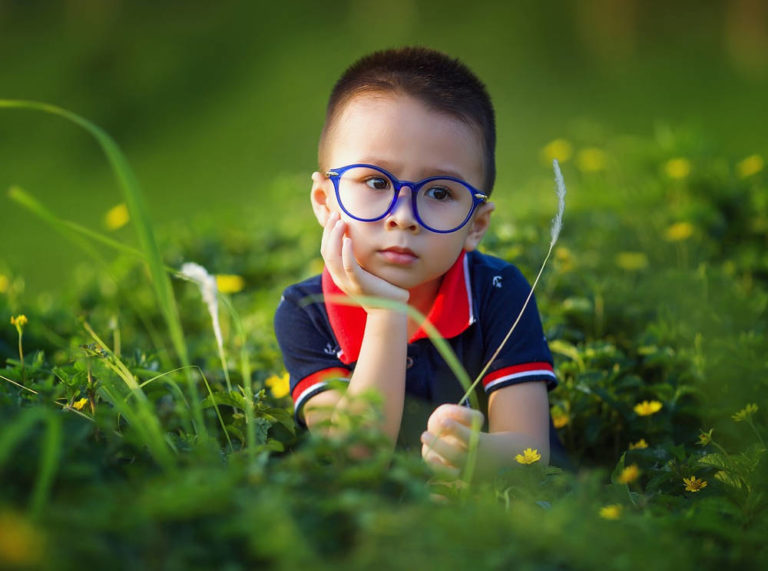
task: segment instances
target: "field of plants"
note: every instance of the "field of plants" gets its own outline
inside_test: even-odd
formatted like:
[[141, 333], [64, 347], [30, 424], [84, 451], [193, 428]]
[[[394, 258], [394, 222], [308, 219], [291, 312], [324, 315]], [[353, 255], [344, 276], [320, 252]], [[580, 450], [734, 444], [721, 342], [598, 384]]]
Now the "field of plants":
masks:
[[[553, 141], [541, 150], [543, 165], [558, 157], [576, 209], [566, 209], [563, 230], [536, 292], [561, 385], [550, 394], [553, 418], [574, 466], [570, 470], [541, 466], [532, 455], [492, 481], [455, 483], [436, 480], [417, 455], [379, 453], [361, 461], [347, 452], [356, 443], [376, 444], [380, 436], [360, 428], [341, 441], [312, 437], [297, 428], [270, 321], [283, 287], [319, 270], [317, 228], [286, 224], [185, 229], [151, 224], [133, 171], [105, 132], [81, 122], [101, 142], [123, 192], [124, 202], [107, 213], [107, 226], [136, 234], [136, 249], [100, 230], [101, 220], [84, 227], [63, 218], [21, 187], [9, 191], [14, 206], [70, 241], [88, 263], [55, 294], [25, 295], [23, 276], [0, 270], [0, 567], [69, 569], [86, 563], [97, 568], [349, 568], [627, 569], [762, 568], [768, 563], [768, 471], [765, 454], [768, 371], [768, 175], [762, 155], [730, 157], [686, 133], [660, 128], [654, 138], [591, 139], [588, 132]], [[482, 248], [516, 264], [532, 281], [548, 249], [551, 214], [506, 215], [501, 207]], [[496, 193], [549, 199], [554, 184], [545, 165], [539, 175]], [[515, 198], [498, 199], [511, 208]]]

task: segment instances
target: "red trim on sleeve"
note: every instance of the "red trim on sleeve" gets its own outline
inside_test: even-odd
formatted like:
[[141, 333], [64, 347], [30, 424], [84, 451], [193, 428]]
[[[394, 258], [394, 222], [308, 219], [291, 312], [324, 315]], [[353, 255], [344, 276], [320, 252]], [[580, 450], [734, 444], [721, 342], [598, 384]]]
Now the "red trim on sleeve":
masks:
[[486, 392], [491, 391], [497, 386], [508, 381], [517, 380], [525, 377], [534, 376], [543, 376], [556, 378], [553, 367], [549, 362], [533, 362], [506, 367], [490, 373], [484, 377], [482, 383]]
[[340, 367], [332, 367], [334, 368], [323, 369], [312, 374], [299, 381], [293, 389], [291, 394], [295, 404], [298, 408], [299, 401], [302, 400], [302, 395], [314, 387], [321, 384], [325, 384], [328, 380], [345, 379], [349, 378], [351, 373], [348, 369]]

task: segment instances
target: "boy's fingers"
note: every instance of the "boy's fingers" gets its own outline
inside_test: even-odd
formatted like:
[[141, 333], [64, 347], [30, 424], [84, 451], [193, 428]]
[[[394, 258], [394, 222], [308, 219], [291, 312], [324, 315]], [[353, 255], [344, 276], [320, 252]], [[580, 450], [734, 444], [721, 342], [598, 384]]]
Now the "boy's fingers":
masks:
[[422, 447], [422, 454], [426, 461], [442, 461], [442, 463], [457, 466], [463, 465], [466, 455], [464, 444], [451, 437], [440, 437], [428, 432], [424, 432], [421, 437]]

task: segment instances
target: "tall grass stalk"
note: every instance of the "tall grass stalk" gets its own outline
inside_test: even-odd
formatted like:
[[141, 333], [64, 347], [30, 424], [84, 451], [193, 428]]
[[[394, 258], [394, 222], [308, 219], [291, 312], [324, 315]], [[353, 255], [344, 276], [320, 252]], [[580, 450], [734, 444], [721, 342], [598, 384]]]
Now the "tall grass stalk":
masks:
[[231, 383], [226, 358], [218, 311], [218, 289], [215, 277], [210, 274], [202, 265], [189, 262], [182, 265], [180, 277], [193, 282], [199, 286], [202, 298], [207, 307], [211, 320], [220, 360], [225, 378], [228, 392], [232, 392]]
[[[89, 132], [97, 141], [106, 155], [120, 186], [143, 252], [152, 280], [159, 307], [164, 317], [176, 352], [183, 365], [190, 364], [177, 307], [169, 278], [165, 270], [141, 189], [125, 157], [113, 139], [103, 130], [89, 121], [67, 110], [48, 104], [30, 101], [0, 99], [0, 108], [14, 108], [40, 111], [62, 117], [72, 122]], [[207, 439], [207, 434], [197, 389], [191, 374], [187, 379], [192, 402], [196, 428], [199, 435]]]
[[531, 299], [550, 257], [554, 247], [558, 239], [562, 226], [562, 222], [565, 206], [565, 200], [566, 188], [558, 162], [555, 158], [553, 161], [553, 167], [556, 185], [556, 192], [558, 200], [558, 209], [556, 214], [552, 221], [551, 232], [551, 238], [548, 250], [522, 307], [501, 343], [467, 390], [463, 397], [460, 399], [459, 404], [462, 404], [474, 390], [498, 356], [516, 328], [524, 313]]

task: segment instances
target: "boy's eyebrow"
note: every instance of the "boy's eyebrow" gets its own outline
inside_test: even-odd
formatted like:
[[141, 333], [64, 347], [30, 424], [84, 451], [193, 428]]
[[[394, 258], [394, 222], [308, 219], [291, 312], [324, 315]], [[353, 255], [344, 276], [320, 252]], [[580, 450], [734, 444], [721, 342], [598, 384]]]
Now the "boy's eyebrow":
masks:
[[[463, 180], [467, 180], [467, 177], [456, 171], [449, 168], [424, 168], [422, 173], [429, 173], [427, 174], [423, 174], [418, 180], [435, 176], [449, 176]], [[363, 158], [358, 162], [378, 166], [390, 172], [399, 178], [402, 178], [398, 172], [398, 165], [384, 159], [370, 158]]]

